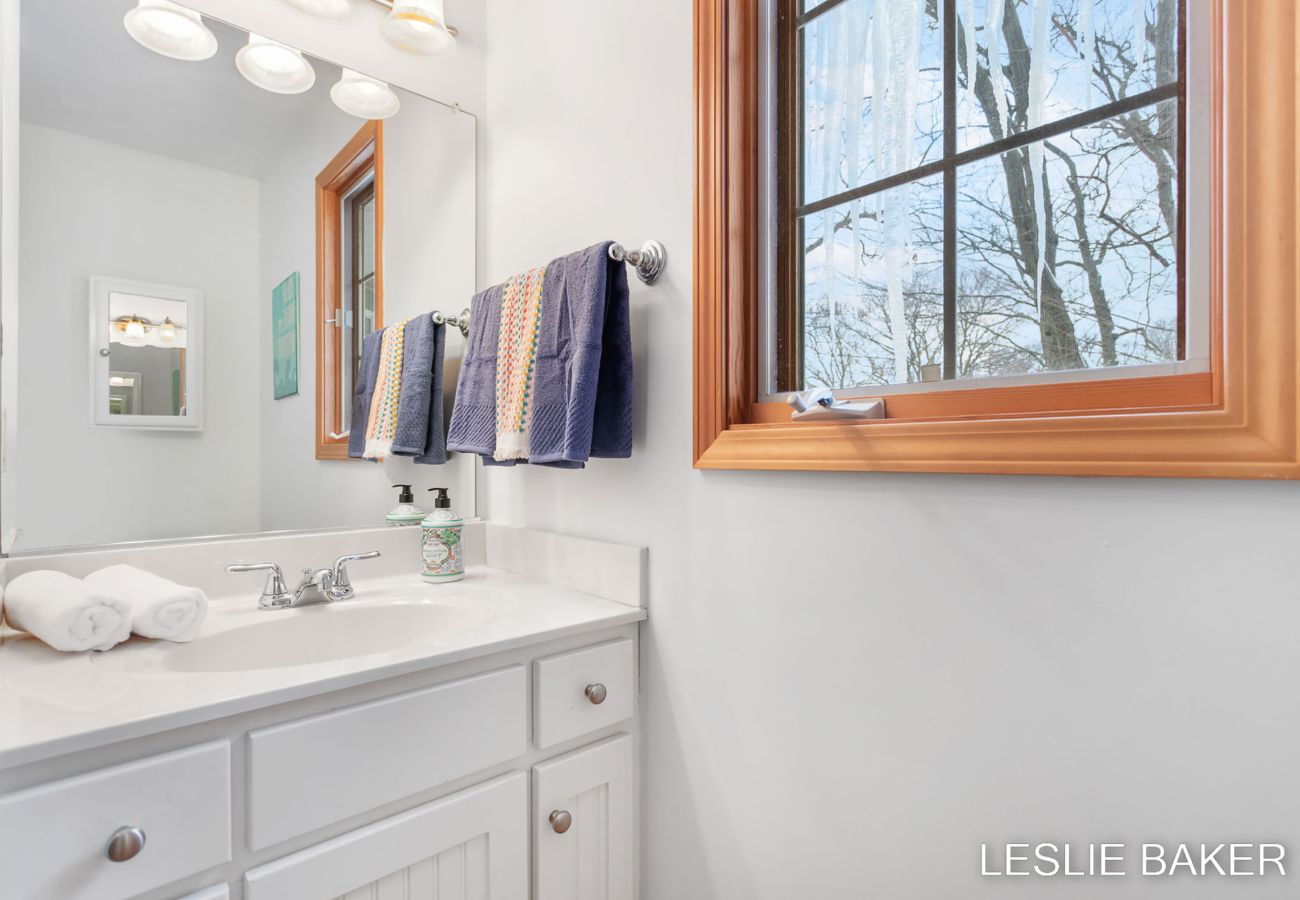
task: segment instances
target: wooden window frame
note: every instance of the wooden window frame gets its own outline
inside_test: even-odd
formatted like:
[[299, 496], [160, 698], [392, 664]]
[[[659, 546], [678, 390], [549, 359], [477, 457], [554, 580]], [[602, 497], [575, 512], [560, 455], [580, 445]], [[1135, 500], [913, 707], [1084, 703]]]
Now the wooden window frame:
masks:
[[383, 131], [382, 120], [367, 121], [316, 178], [316, 414], [315, 457], [322, 460], [348, 459], [348, 437], [333, 437], [341, 429], [339, 368], [349, 360], [348, 348], [342, 346], [342, 329], [333, 321], [336, 311], [345, 305], [342, 277], [343, 229], [342, 224], [343, 200], [359, 181], [373, 170], [375, 201], [375, 284], [376, 328], [383, 327]]
[[743, 0], [695, 0], [696, 173], [694, 289], [694, 460], [697, 468], [886, 471], [1300, 479], [1297, 347], [1297, 98], [1295, 67], [1299, 11], [1292, 0], [1213, 0], [1211, 292], [1210, 373], [890, 395], [888, 420], [844, 424], [792, 422], [785, 404], [757, 402], [757, 331], [761, 253], [759, 245], [759, 5]]

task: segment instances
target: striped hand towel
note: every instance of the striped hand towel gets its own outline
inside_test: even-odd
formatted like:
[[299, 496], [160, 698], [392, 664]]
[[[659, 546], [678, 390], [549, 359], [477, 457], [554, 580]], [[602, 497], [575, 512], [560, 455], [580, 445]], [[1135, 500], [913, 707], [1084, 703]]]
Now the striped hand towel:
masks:
[[511, 278], [505, 285], [502, 292], [496, 366], [496, 439], [493, 457], [497, 460], [527, 459], [529, 455], [529, 436], [535, 392], [536, 361], [545, 268], [536, 268]]
[[396, 433], [401, 387], [405, 324], [406, 320], [384, 330], [380, 351], [379, 369], [370, 408], [369, 420], [366, 427], [365, 458], [381, 460], [390, 455]]

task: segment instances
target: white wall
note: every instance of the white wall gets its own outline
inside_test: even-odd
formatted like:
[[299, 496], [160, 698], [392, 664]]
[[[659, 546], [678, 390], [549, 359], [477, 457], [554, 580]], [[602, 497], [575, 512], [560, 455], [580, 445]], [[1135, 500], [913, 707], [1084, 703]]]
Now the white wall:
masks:
[[[396, 456], [379, 465], [355, 461], [323, 461], [314, 459], [316, 353], [314, 323], [316, 304], [314, 178], [361, 126], [328, 103], [307, 124], [261, 183], [260, 345], [269, 360], [271, 351], [271, 290], [292, 272], [300, 272], [300, 329], [299, 394], [275, 401], [270, 366], [264, 369], [259, 394], [262, 435], [261, 528], [268, 530], [330, 527], [383, 522], [384, 514], [397, 503], [396, 483], [415, 484], [418, 504], [431, 509], [426, 488], [448, 486], [458, 511], [474, 514], [474, 460], [455, 453], [445, 466], [424, 466]], [[384, 124], [385, 213], [384, 254], [384, 317], [387, 325], [438, 308], [451, 315], [467, 306], [475, 288], [475, 119], [401, 90], [402, 110]], [[444, 374], [446, 398], [452, 397], [465, 342], [459, 333], [448, 328]]]
[[1252, 883], [1154, 879], [980, 880], [978, 844], [1006, 840], [1179, 841], [1276, 840], [1300, 850], [1296, 765], [1300, 617], [1291, 562], [1300, 533], [1300, 486], [1292, 484], [843, 474], [703, 473], [691, 469], [691, 3], [600, 2], [493, 0], [488, 5], [485, 207], [486, 273], [493, 280], [601, 238], [664, 241], [671, 257], [663, 282], [649, 289], [632, 280], [637, 376], [635, 450], [631, 461], [596, 461], [583, 473], [524, 468], [484, 471], [482, 509], [494, 520], [650, 545], [650, 615], [644, 647], [644, 900], [857, 900], [861, 898], [1294, 896], [1293, 876]]
[[[22, 164], [21, 245], [18, 399], [23, 411], [18, 440], [23, 472], [16, 496], [17, 549], [254, 531], [258, 523], [258, 421], [255, 411], [261, 359], [256, 353], [258, 188], [253, 180], [25, 123], [20, 128]], [[205, 293], [205, 430], [186, 434], [89, 427], [89, 276], [98, 274], [195, 288]]]

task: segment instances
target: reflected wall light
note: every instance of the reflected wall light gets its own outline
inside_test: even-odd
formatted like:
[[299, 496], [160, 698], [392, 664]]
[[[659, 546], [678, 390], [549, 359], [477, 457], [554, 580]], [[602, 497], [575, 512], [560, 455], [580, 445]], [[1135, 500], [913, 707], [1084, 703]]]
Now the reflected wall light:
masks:
[[316, 75], [312, 66], [297, 49], [250, 32], [248, 43], [236, 54], [236, 68], [252, 84], [269, 91], [281, 94], [298, 94], [309, 90], [315, 83]]
[[387, 83], [348, 69], [344, 68], [341, 79], [331, 88], [330, 95], [334, 103], [345, 112], [362, 119], [383, 119], [391, 117], [399, 111], [400, 101]]
[[203, 23], [200, 14], [167, 0], [139, 0], [138, 5], [126, 13], [123, 24], [131, 37], [150, 50], [171, 58], [188, 61], [206, 60], [216, 53], [218, 46], [216, 38]]
[[389, 43], [402, 50], [423, 55], [445, 55], [455, 49], [456, 38], [446, 24], [443, 0], [394, 0], [392, 10], [382, 28], [382, 34]]

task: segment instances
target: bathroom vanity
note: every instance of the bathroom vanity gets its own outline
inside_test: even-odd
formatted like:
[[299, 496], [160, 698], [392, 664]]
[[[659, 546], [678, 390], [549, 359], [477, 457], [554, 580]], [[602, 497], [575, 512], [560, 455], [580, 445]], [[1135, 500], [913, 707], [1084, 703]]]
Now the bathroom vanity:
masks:
[[[12, 632], [0, 640], [0, 862], [7, 898], [246, 898], [252, 900], [334, 897], [633, 898], [636, 884], [637, 732], [637, 623], [644, 619], [642, 549], [478, 524], [469, 530], [470, 571], [463, 583], [428, 587], [411, 570], [420, 538], [414, 529], [382, 529], [188, 544], [7, 560], [7, 575], [54, 564], [75, 575], [111, 559], [178, 573], [203, 586], [225, 585], [198, 640], [186, 645], [134, 640], [107, 653], [59, 654]], [[353, 600], [289, 610], [259, 610], [255, 577], [225, 575], [221, 565], [262, 556], [316, 560], [340, 550], [381, 549], [382, 557], [353, 568]]]

